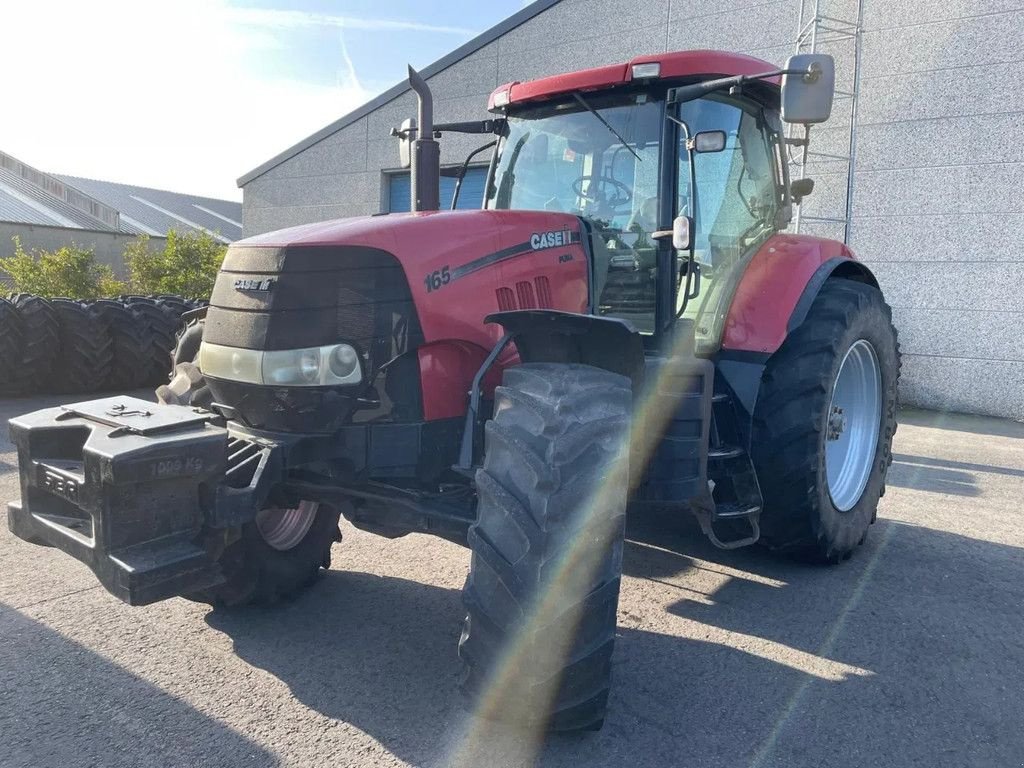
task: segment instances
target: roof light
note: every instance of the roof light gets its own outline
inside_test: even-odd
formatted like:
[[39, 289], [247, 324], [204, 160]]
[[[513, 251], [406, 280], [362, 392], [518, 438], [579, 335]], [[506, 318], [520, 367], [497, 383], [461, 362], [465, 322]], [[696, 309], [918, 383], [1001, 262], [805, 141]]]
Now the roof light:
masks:
[[632, 75], [632, 79], [641, 79], [656, 78], [660, 76], [660, 62], [647, 62], [645, 63], [633, 64], [631, 68]]
[[510, 89], [504, 89], [495, 93], [493, 97], [493, 107], [505, 107], [510, 101]]

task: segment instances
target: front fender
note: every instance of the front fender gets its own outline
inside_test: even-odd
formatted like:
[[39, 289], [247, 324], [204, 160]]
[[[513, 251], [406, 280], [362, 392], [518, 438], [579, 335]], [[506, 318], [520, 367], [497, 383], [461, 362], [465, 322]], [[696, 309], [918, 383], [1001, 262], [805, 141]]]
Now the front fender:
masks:
[[769, 356], [780, 347], [789, 333], [801, 323], [823, 284], [832, 276], [859, 280], [878, 287], [877, 281], [868, 268], [856, 260], [851, 250], [841, 242], [803, 235], [775, 235], [763, 244], [746, 268], [727, 315], [722, 345], [723, 350]]
[[587, 364], [629, 377], [633, 383], [634, 391], [638, 391], [643, 380], [644, 364], [643, 342], [637, 330], [629, 322], [616, 318], [550, 310], [522, 310], [494, 313], [485, 317], [485, 322], [500, 324], [508, 334], [512, 334], [521, 362], [563, 362]]

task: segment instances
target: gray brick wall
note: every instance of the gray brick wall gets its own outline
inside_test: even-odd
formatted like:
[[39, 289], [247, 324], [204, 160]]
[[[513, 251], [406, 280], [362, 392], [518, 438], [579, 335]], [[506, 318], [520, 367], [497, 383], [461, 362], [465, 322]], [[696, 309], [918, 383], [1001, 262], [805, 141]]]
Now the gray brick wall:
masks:
[[1018, 95], [1024, 75], [1024, 2], [1003, 0], [864, 0], [864, 30], [851, 246], [875, 271], [892, 306], [904, 354], [902, 397], [906, 402], [933, 408], [978, 412], [1024, 419], [1024, 207], [1019, 190], [1024, 179], [1024, 115]]
[[[1018, 275], [1024, 247], [1024, 204], [1018, 190], [1024, 177], [1024, 111], [1018, 107], [1024, 64], [1024, 0], [862, 0], [864, 29], [857, 114], [857, 149], [850, 239], [853, 249], [874, 269], [893, 308], [904, 351], [903, 400], [912, 405], [1024, 418], [1024, 280]], [[438, 121], [484, 118], [487, 95], [501, 83], [625, 60], [640, 53], [716, 47], [748, 53], [781, 64], [792, 51], [801, 0], [564, 0], [430, 78]], [[397, 147], [388, 130], [415, 112], [414, 98], [408, 92], [254, 179], [244, 187], [244, 227], [247, 235], [312, 221], [381, 211], [386, 190], [385, 172], [397, 168]], [[804, 215], [833, 217], [846, 212], [846, 163], [818, 160], [808, 166], [817, 188], [804, 204]], [[853, 113], [851, 100], [838, 100], [829, 123], [814, 130], [813, 147], [823, 152], [846, 153]], [[836, 57], [838, 88], [853, 89], [854, 46], [849, 40], [819, 46]], [[457, 164], [482, 137], [448, 135], [442, 143], [442, 162]], [[825, 14], [855, 19], [857, 0], [822, 0]], [[804, 231], [842, 238], [842, 226], [807, 222]]]

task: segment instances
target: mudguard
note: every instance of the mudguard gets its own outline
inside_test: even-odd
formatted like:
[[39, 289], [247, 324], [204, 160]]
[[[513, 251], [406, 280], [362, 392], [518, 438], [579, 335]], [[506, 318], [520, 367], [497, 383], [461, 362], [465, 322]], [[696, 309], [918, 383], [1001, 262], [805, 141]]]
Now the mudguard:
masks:
[[615, 318], [549, 310], [520, 310], [494, 313], [487, 316], [485, 322], [499, 324], [512, 336], [521, 362], [573, 362], [587, 364], [629, 377], [633, 383], [634, 391], [639, 391], [643, 381], [645, 364], [643, 344], [639, 332], [627, 321]]
[[877, 287], [878, 283], [868, 268], [856, 260], [851, 250], [841, 242], [802, 235], [775, 235], [764, 243], [748, 264], [729, 309], [722, 341], [722, 351], [755, 353], [768, 356], [780, 347], [791, 330], [799, 325], [824, 282], [831, 276], [857, 279]]

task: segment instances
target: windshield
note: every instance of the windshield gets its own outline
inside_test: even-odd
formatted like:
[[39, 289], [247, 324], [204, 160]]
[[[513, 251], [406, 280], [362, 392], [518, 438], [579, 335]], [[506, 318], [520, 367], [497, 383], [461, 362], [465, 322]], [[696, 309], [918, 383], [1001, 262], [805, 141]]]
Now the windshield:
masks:
[[641, 331], [653, 332], [656, 289], [655, 249], [651, 234], [657, 229], [659, 204], [659, 153], [664, 121], [661, 102], [644, 93], [575, 95], [557, 104], [548, 104], [520, 111], [508, 118], [485, 207], [496, 209], [520, 209], [568, 212], [590, 219], [601, 238], [595, 238], [596, 286], [600, 314], [611, 314], [632, 320]]

